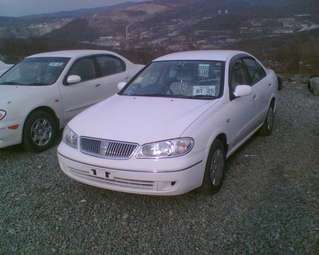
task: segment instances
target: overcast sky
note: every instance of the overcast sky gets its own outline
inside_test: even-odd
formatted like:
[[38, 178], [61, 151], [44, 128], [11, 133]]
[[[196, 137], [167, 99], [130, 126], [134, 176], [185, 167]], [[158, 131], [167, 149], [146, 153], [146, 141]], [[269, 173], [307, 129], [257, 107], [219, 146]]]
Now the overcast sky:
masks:
[[[0, 0], [0, 16], [20, 16], [34, 14], [50, 13], [60, 11], [72, 10], [84, 8], [91, 8], [109, 5], [116, 4], [129, 1], [129, 0]], [[132, 1], [142, 1], [140, 0], [130, 0]]]

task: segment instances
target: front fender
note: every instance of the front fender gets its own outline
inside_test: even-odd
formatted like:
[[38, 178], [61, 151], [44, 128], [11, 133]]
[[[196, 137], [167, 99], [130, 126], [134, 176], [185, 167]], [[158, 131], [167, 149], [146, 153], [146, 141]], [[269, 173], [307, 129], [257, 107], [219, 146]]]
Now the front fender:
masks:
[[211, 148], [214, 142], [218, 137], [222, 135], [226, 137], [226, 146], [228, 146], [227, 141], [227, 137], [230, 137], [227, 134], [227, 130], [224, 128], [217, 128], [214, 133], [211, 135], [207, 141], [206, 145], [205, 154], [205, 166], [208, 159]]

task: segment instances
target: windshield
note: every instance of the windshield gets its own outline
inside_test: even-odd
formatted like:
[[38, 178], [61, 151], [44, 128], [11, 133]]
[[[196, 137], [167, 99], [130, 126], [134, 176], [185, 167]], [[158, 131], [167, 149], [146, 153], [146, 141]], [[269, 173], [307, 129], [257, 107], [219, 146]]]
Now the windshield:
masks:
[[136, 96], [170, 97], [182, 98], [201, 99], [212, 99], [220, 97], [222, 95], [224, 76], [224, 62], [214, 61], [164, 61], [162, 62], [154, 62], [151, 64], [134, 79], [130, 83], [119, 95]]
[[0, 77], [0, 85], [14, 85], [35, 86], [39, 86], [50, 85], [56, 82], [58, 78], [62, 72], [69, 59], [69, 58], [43, 57], [37, 58], [28, 58], [16, 65]]

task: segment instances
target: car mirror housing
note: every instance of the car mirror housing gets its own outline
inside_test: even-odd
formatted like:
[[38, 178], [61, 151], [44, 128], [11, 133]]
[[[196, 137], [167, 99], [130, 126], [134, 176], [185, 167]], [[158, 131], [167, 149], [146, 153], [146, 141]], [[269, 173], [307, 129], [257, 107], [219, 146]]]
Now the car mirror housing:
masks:
[[127, 82], [123, 82], [125, 81], [118, 83], [117, 87], [119, 91], [123, 89], [127, 84]]
[[71, 75], [67, 77], [67, 84], [74, 84], [78, 83], [82, 81], [81, 77], [78, 75]]
[[247, 85], [239, 85], [235, 87], [234, 96], [237, 97], [242, 97], [250, 95], [252, 93], [252, 89], [251, 86]]

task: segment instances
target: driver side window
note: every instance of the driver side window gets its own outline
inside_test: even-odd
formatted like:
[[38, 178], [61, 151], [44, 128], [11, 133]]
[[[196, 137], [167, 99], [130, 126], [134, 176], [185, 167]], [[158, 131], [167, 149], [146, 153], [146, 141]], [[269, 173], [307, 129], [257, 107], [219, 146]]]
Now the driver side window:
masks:
[[239, 60], [238, 60], [232, 65], [231, 69], [230, 82], [230, 86], [231, 92], [232, 94], [235, 90], [236, 86], [241, 85], [250, 85], [251, 83], [250, 81], [248, 72], [246, 67], [243, 63], [241, 59]]
[[247, 67], [249, 74], [251, 78], [252, 82], [253, 85], [257, 83], [262, 80], [262, 79], [266, 77], [266, 73], [264, 69], [259, 65], [257, 61], [252, 58], [248, 57], [246, 58], [244, 58], [243, 61]]
[[68, 75], [77, 75], [81, 77], [81, 81], [86, 81], [91, 80], [96, 78], [97, 76], [95, 68], [95, 63], [93, 58], [83, 58], [76, 61], [71, 68]]

